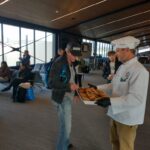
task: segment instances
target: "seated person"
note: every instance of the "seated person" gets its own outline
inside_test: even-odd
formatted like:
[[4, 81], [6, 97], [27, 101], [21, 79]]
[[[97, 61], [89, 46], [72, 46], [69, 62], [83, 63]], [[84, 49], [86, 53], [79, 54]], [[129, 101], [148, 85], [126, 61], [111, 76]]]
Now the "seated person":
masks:
[[20, 67], [18, 77], [13, 80], [9, 85], [10, 86], [8, 86], [1, 90], [2, 92], [7, 91], [11, 89], [12, 86], [13, 88], [13, 96], [12, 97], [14, 101], [15, 99], [15, 98], [17, 90], [19, 84], [22, 83], [29, 81], [31, 76], [31, 70], [28, 68], [29, 67], [23, 64], [21, 64]]
[[28, 66], [30, 65], [30, 58], [29, 51], [27, 50], [25, 50], [22, 58], [19, 58], [22, 64], [24, 64]]
[[0, 72], [0, 80], [1, 84], [2, 82], [6, 82], [10, 80], [10, 70], [8, 66], [6, 61], [2, 61], [1, 63]]

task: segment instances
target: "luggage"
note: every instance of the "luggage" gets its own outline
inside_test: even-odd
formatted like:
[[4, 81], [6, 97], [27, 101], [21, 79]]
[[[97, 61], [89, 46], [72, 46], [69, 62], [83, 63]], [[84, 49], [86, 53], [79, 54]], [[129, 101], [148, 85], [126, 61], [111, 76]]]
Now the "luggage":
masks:
[[32, 101], [36, 99], [35, 98], [34, 92], [32, 87], [28, 89], [26, 89], [26, 100]]
[[19, 102], [24, 103], [26, 100], [26, 89], [22, 88], [23, 87], [18, 86], [16, 94], [14, 100], [14, 102]]

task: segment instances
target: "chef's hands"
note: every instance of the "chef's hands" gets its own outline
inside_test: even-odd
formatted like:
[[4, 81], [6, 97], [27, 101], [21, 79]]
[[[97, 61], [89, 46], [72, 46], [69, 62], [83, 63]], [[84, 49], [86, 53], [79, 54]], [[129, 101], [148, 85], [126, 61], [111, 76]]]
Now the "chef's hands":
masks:
[[108, 97], [103, 97], [105, 98], [101, 98], [101, 99], [96, 101], [95, 104], [96, 104], [105, 108], [109, 106], [110, 104], [111, 106], [110, 98]]
[[97, 89], [97, 86], [96, 86], [92, 84], [88, 83], [88, 85], [89, 87]]

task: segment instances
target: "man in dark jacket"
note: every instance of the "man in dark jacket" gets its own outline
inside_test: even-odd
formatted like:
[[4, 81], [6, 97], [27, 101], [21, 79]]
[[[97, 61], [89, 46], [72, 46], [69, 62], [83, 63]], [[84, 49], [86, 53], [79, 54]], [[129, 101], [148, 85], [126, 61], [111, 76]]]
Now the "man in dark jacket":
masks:
[[74, 91], [78, 89], [78, 87], [74, 82], [74, 71], [72, 63], [75, 62], [75, 57], [69, 52], [71, 51], [66, 51], [66, 54], [62, 56], [60, 56], [56, 59], [51, 68], [50, 75], [50, 80], [52, 87], [52, 99], [57, 107], [58, 114], [59, 120], [59, 134], [57, 146], [57, 150], [68, 150], [68, 149], [70, 146], [70, 140], [71, 126], [71, 122], [72, 114], [71, 116], [72, 110], [72, 100], [74, 95], [75, 94], [70, 91]]
[[103, 76], [106, 80], [107, 78], [108, 83], [110, 83], [113, 77], [113, 75], [114, 75], [121, 64], [120, 60], [119, 62], [116, 56], [115, 51], [109, 51], [108, 54], [108, 59], [104, 64], [103, 72]]

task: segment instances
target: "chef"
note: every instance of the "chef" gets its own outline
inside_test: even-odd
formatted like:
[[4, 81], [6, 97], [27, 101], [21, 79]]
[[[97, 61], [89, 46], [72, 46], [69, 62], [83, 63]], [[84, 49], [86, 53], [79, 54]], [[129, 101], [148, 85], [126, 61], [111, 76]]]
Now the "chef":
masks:
[[103, 85], [98, 85], [97, 88], [103, 90], [108, 93], [110, 97], [101, 99], [102, 100], [96, 101], [97, 106], [98, 105], [104, 107], [108, 107], [108, 116], [112, 119], [111, 124], [111, 131], [110, 129], [112, 148], [114, 150], [134, 150], [134, 144], [136, 136], [136, 131], [139, 125], [143, 124], [144, 120], [146, 102], [149, 79], [149, 74], [142, 64], [138, 62], [137, 58], [135, 56], [135, 48], [139, 45], [140, 41], [134, 37], [130, 36], [128, 36], [112, 41], [112, 43], [115, 47], [118, 59], [123, 63], [119, 68], [114, 77], [113, 78], [112, 83]]

